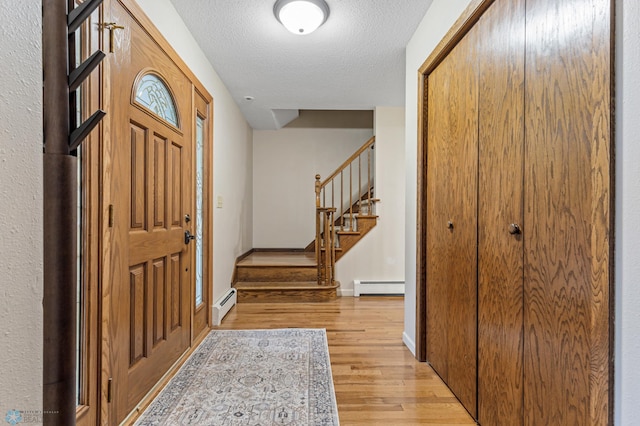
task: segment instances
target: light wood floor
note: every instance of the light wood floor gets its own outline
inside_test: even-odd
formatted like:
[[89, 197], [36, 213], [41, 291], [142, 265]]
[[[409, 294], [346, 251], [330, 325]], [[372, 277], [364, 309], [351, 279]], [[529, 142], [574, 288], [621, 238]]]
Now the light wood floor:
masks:
[[306, 252], [302, 251], [290, 252], [268, 252], [254, 252], [237, 263], [240, 266], [312, 266], [316, 265], [315, 252]]
[[339, 414], [341, 425], [470, 425], [475, 423], [465, 410], [429, 366], [416, 360], [402, 342], [403, 322], [403, 298], [399, 297], [340, 297], [335, 301], [323, 303], [295, 304], [282, 303], [270, 304], [237, 304], [222, 322], [221, 329], [281, 328], [293, 327], [306, 328], [327, 328], [327, 333]]

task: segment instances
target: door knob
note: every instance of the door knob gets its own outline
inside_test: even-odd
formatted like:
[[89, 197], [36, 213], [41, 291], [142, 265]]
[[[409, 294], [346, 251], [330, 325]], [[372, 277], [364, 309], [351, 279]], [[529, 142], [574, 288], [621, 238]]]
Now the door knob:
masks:
[[513, 235], [521, 234], [521, 229], [519, 225], [513, 223], [509, 225], [509, 232], [512, 236]]
[[193, 240], [196, 238], [195, 235], [192, 235], [189, 230], [187, 230], [185, 231], [184, 240], [185, 244], [189, 244], [191, 240]]

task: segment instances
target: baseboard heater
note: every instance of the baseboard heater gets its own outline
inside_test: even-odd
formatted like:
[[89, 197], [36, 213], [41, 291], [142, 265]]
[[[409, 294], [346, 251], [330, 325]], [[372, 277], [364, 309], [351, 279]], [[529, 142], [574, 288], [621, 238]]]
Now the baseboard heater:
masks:
[[404, 295], [405, 291], [405, 281], [374, 281], [354, 280], [354, 297], [357, 297], [361, 295]]
[[224, 317], [231, 309], [236, 303], [237, 299], [237, 291], [235, 288], [231, 288], [213, 305], [212, 314], [212, 326], [219, 326], [221, 323]]

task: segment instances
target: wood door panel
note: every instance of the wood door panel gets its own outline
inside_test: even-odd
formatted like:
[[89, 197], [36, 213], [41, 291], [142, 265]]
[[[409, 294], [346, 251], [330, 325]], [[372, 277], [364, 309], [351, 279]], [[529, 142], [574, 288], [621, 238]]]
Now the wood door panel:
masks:
[[426, 335], [427, 349], [427, 360], [438, 374], [446, 381], [448, 377], [448, 314], [447, 291], [451, 237], [446, 227], [448, 199], [450, 191], [448, 187], [447, 144], [440, 123], [445, 119], [441, 116], [443, 109], [439, 106], [446, 102], [446, 93], [441, 88], [448, 71], [446, 62], [429, 75], [427, 111], [430, 125], [427, 137], [426, 199], [427, 205], [426, 263], [427, 331]]
[[132, 263], [137, 263], [144, 262], [166, 255], [166, 251], [173, 252], [181, 251], [184, 247], [184, 231], [181, 228], [169, 230], [163, 229], [152, 230], [148, 232], [131, 232], [129, 240], [129, 255]]
[[610, 346], [609, 335], [610, 297], [611, 169], [610, 89], [611, 85], [611, 1], [591, 0], [576, 2], [563, 2], [548, 0], [528, 0], [526, 4], [526, 63], [526, 158], [525, 179], [528, 183], [525, 193], [525, 309], [524, 313], [525, 329], [524, 373], [525, 383], [525, 424], [606, 424], [611, 420], [610, 391]]
[[140, 126], [131, 122], [131, 155], [131, 206], [130, 213], [131, 221], [130, 228], [133, 230], [146, 230], [147, 185], [147, 129]]
[[487, 11], [476, 25], [481, 31], [480, 55], [479, 136], [478, 289], [478, 418], [481, 424], [513, 426], [523, 423], [523, 236], [509, 234], [509, 225], [513, 223], [523, 226], [524, 99], [524, 0], [497, 0]]
[[153, 150], [153, 157], [152, 161], [153, 165], [153, 209], [153, 226], [156, 228], [164, 228], [166, 225], [166, 212], [167, 208], [166, 201], [167, 171], [167, 143], [166, 138], [154, 133]]
[[453, 224], [451, 232], [452, 242], [450, 257], [450, 281], [448, 285], [449, 321], [448, 345], [449, 367], [449, 383], [453, 391], [474, 418], [477, 416], [477, 237], [478, 121], [478, 87], [477, 28], [468, 32], [452, 53], [452, 71], [456, 77], [449, 77], [449, 83], [452, 87], [452, 95], [449, 99], [451, 133], [449, 143], [451, 151], [450, 160], [450, 219]]
[[146, 289], [147, 285], [146, 264], [139, 264], [130, 267], [130, 311], [129, 315], [130, 321], [130, 330], [129, 334], [130, 338], [130, 354], [129, 367], [133, 366], [144, 357], [147, 356], [146, 346], [147, 334], [147, 326], [145, 318], [146, 314], [147, 293]]
[[182, 325], [183, 316], [182, 315], [183, 304], [182, 300], [183, 296], [182, 287], [183, 289], [182, 276], [183, 276], [181, 272], [182, 268], [181, 255], [180, 253], [176, 253], [170, 256], [169, 265], [170, 263], [170, 274], [169, 272], [170, 281], [169, 286], [171, 290], [170, 292], [171, 296], [170, 309], [171, 314], [170, 331], [172, 332]]
[[175, 142], [171, 142], [169, 149], [169, 165], [171, 171], [169, 187], [170, 186], [170, 207], [171, 227], [177, 227], [181, 226], [183, 218], [183, 194], [182, 190], [183, 180], [183, 155], [182, 147]]
[[478, 80], [476, 50], [476, 32], [471, 30], [429, 76], [428, 116], [430, 120], [427, 142], [427, 266], [427, 350], [428, 360], [472, 415], [476, 416], [477, 377], [476, 372], [477, 299], [476, 242], [477, 222], [476, 216], [477, 194], [477, 94]]
[[166, 314], [167, 310], [166, 305], [166, 293], [167, 289], [166, 282], [166, 275], [167, 271], [166, 266], [166, 258], [162, 258], [156, 259], [152, 262], [152, 276], [153, 302], [152, 329], [153, 327], [153, 348], [155, 346], [166, 338]]
[[[478, 419], [481, 424], [564, 424], [594, 425], [613, 423], [612, 362], [612, 178], [613, 147], [611, 119], [613, 4], [610, 0], [563, 1], [557, 0], [490, 0], [474, 2], [421, 68], [425, 81], [427, 100], [424, 119], [426, 178], [418, 189], [426, 192], [423, 203], [425, 224], [418, 224], [426, 253], [418, 261], [418, 270], [426, 270], [425, 277], [426, 313], [419, 300], [418, 309], [426, 320], [427, 359], [468, 409], [471, 404], [464, 396], [464, 381], [455, 374], [473, 369], [465, 366], [452, 330], [465, 334], [464, 308], [472, 298], [472, 286], [465, 287], [466, 262], [473, 262], [473, 253], [464, 253], [464, 244], [472, 246], [477, 242], [478, 359]], [[451, 60], [465, 62], [458, 49], [477, 28], [480, 72], [478, 118], [479, 151], [477, 239], [465, 229], [467, 215], [475, 206], [470, 202], [460, 207], [472, 183], [462, 170], [474, 172], [460, 147], [462, 125], [455, 118], [455, 110], [470, 100], [463, 91], [473, 89], [473, 83], [463, 81], [465, 70], [454, 69]], [[448, 205], [455, 213], [445, 212], [454, 224], [449, 241], [436, 225], [444, 214], [440, 205]], [[461, 159], [446, 174], [439, 171], [448, 155], [431, 145], [448, 141], [451, 158]], [[508, 225], [518, 222], [523, 235], [508, 235]], [[436, 287], [441, 281], [449, 284], [446, 293]], [[467, 85], [452, 97], [452, 86]], [[451, 197], [437, 191], [453, 190]]]

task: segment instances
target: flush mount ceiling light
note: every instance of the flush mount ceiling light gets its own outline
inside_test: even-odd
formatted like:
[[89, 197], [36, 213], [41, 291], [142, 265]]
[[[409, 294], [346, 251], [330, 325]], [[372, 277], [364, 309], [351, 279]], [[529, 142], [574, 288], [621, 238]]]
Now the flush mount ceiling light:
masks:
[[324, 0], [277, 0], [274, 6], [274, 13], [279, 22], [281, 22], [286, 29], [295, 34], [302, 35], [310, 34], [323, 24], [327, 19], [329, 15], [329, 8]]

